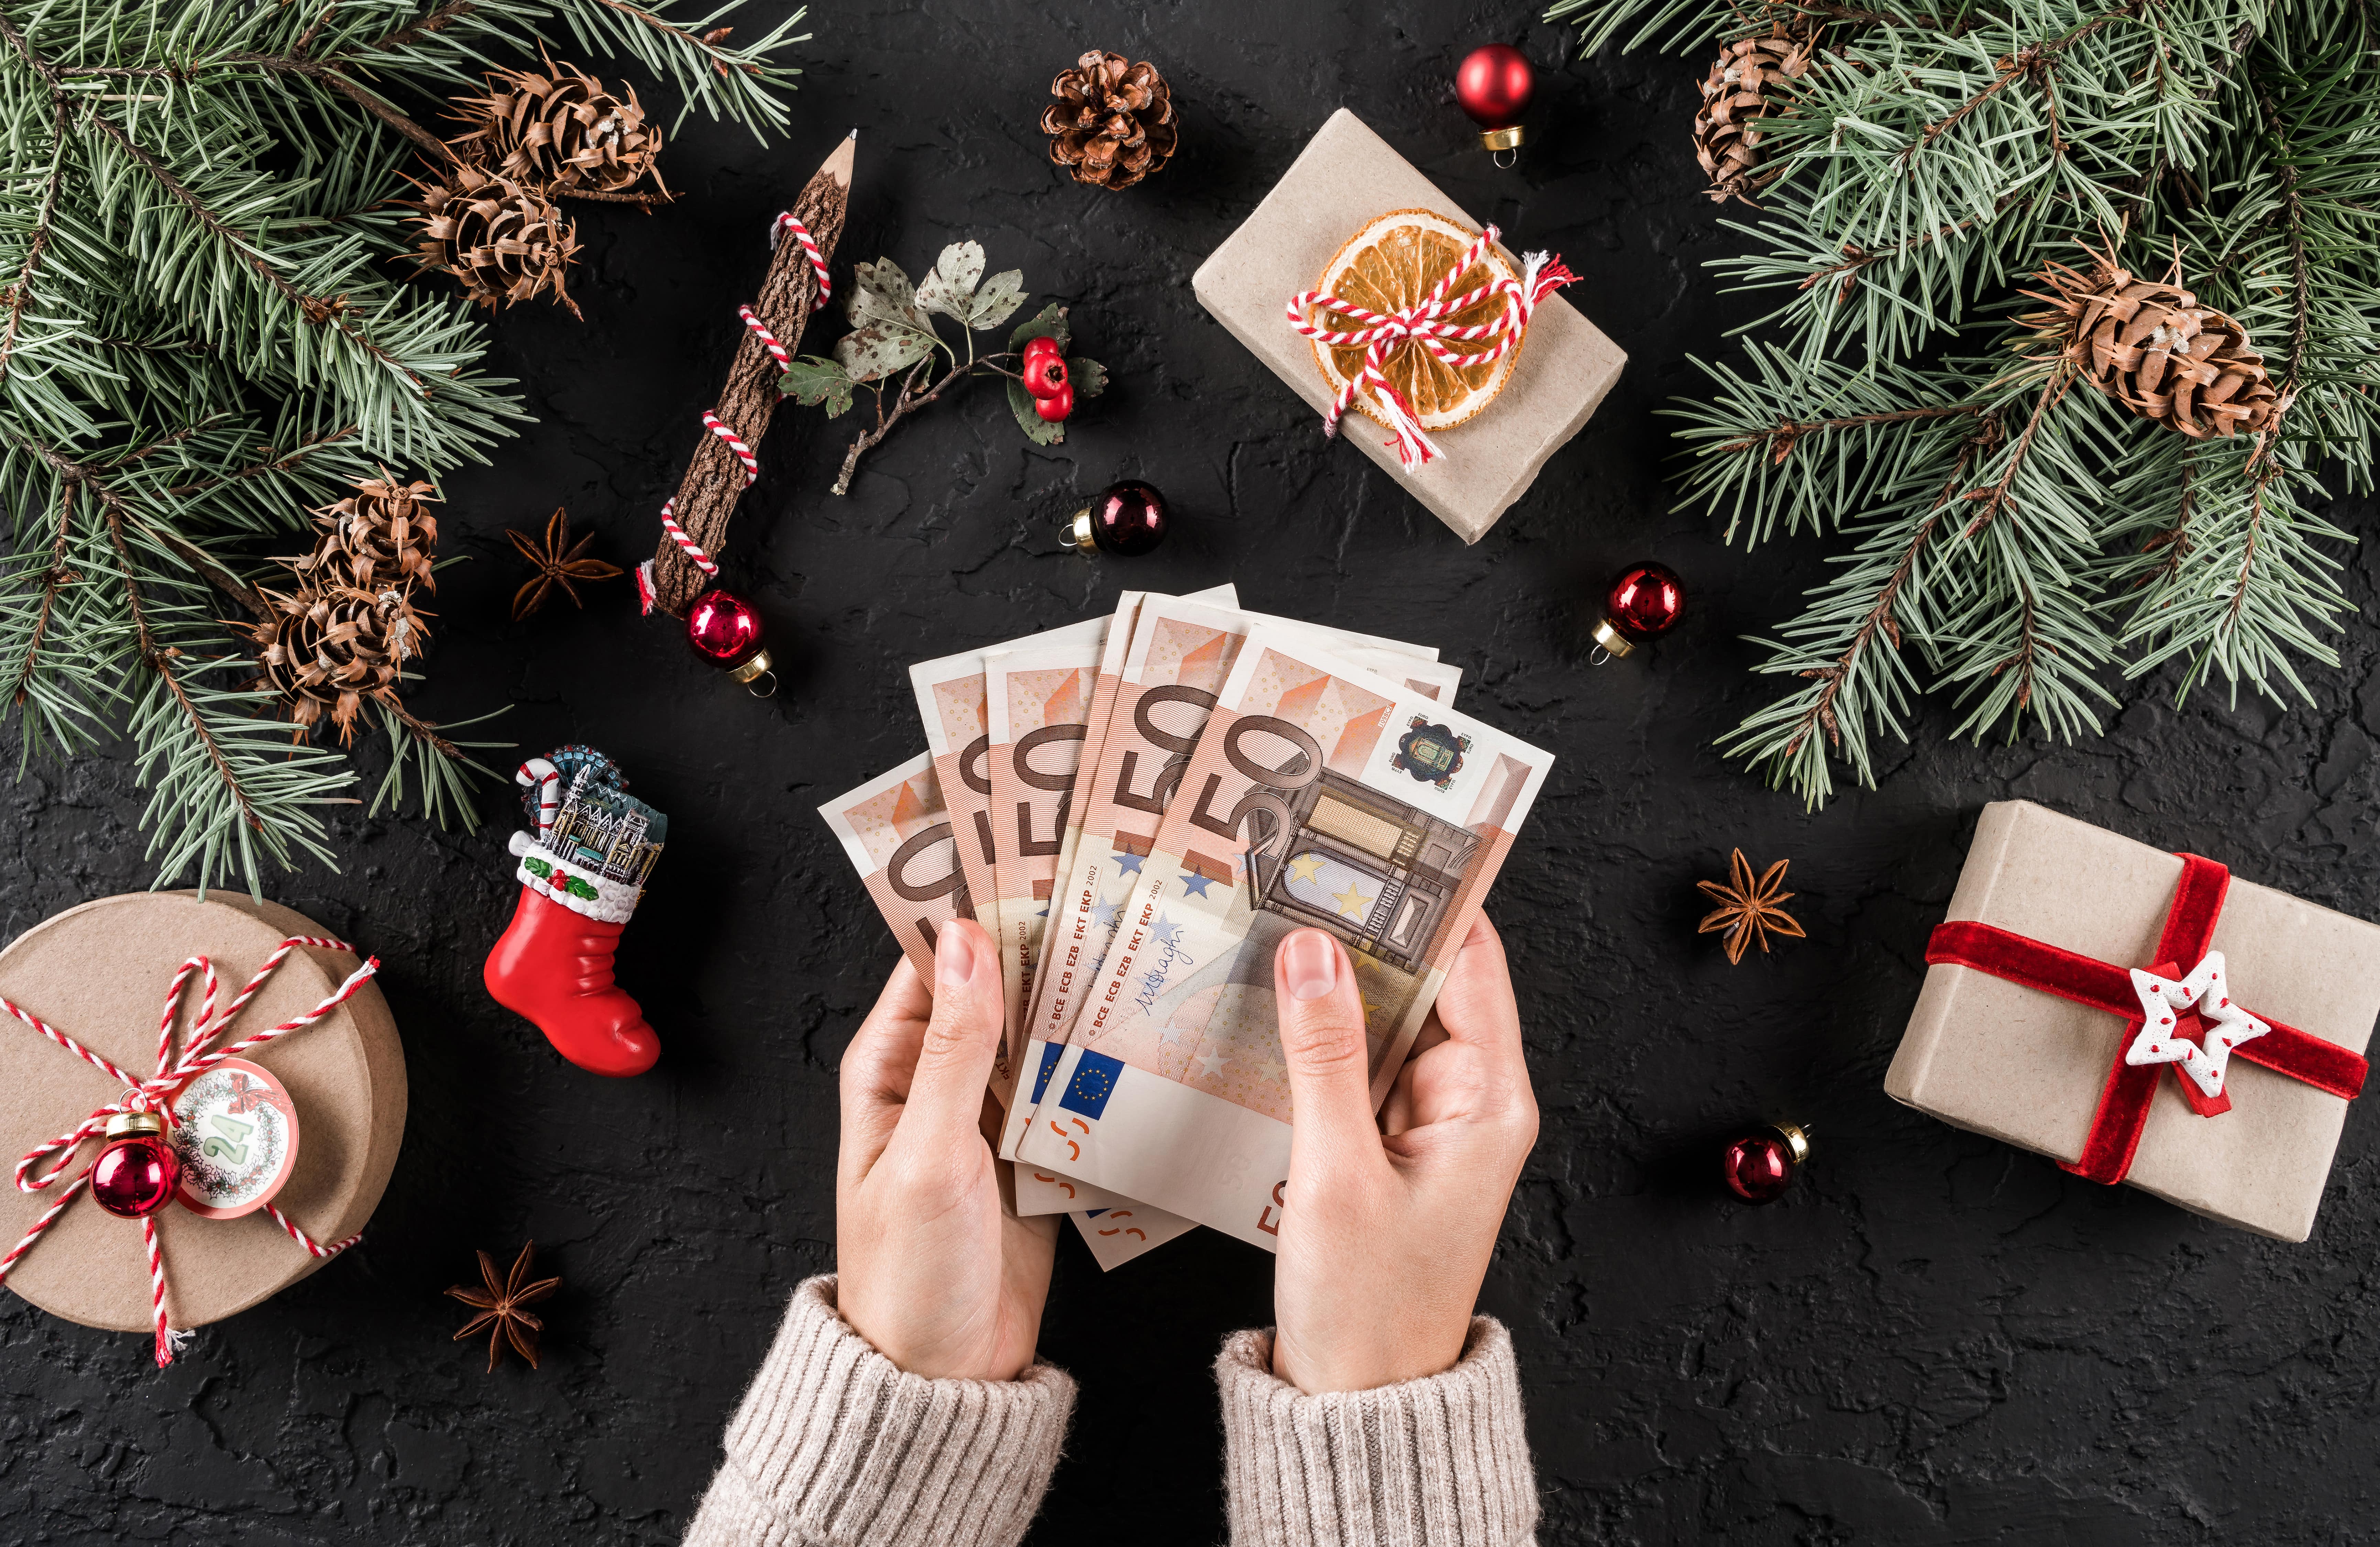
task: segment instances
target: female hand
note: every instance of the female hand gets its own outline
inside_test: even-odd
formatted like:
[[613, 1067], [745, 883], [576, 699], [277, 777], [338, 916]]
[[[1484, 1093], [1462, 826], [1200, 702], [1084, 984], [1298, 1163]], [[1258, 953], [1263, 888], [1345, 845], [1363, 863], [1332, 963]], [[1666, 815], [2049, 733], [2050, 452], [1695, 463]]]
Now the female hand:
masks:
[[1442, 1026], [1445, 1038], [1406, 1063], [1377, 1122], [1369, 1090], [1363, 1009], [1350, 962], [1337, 939], [1307, 929], [1284, 939], [1276, 956], [1276, 988], [1293, 1107], [1293, 1148], [1277, 1255], [1274, 1373], [1309, 1394], [1366, 1389], [1445, 1371], [1458, 1362], [1510, 1195], [1536, 1136], [1537, 1119], [1505, 956], [1495, 929], [1482, 917], [1473, 926], [1441, 990], [1422, 1045]]
[[999, 1115], [986, 1090], [1002, 1024], [1002, 974], [990, 936], [971, 920], [944, 923], [937, 942], [935, 988], [930, 992], [905, 956], [847, 1049], [841, 1068], [842, 1122], [836, 1191], [838, 1305], [844, 1321], [902, 1370], [928, 1378], [1013, 1379], [1031, 1364], [1049, 1285], [1058, 1215], [1021, 1220], [1002, 1205], [994, 1158], [982, 1126]]

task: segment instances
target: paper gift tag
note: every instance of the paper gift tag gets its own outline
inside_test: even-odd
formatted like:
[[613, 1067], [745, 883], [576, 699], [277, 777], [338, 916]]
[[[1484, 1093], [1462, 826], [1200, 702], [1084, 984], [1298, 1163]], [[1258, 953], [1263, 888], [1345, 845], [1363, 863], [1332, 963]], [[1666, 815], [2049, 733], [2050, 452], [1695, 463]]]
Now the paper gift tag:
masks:
[[299, 1128], [294, 1103], [268, 1070], [243, 1059], [228, 1059], [190, 1078], [174, 1097], [172, 1142], [182, 1162], [180, 1201], [193, 1212], [211, 1219], [237, 1218], [262, 1208], [278, 1192], [292, 1172], [298, 1147]]

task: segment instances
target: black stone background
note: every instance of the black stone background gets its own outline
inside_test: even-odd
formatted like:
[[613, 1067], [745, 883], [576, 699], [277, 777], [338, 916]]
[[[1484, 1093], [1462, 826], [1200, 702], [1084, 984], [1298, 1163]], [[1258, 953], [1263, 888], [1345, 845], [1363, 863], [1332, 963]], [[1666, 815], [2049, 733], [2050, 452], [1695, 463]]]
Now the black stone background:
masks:
[[[1434, 642], [1466, 668], [1465, 706], [1561, 758], [1489, 905], [1512, 949], [1545, 1122], [1483, 1297], [1516, 1332], [1550, 1542], [2349, 1542], [2374, 1500], [2375, 1173], [2370, 1114], [2352, 1114], [2314, 1238], [2293, 1248], [2252, 1237], [1894, 1106], [1879, 1087], [1981, 804], [2021, 795], [2353, 913], [2380, 916], [2369, 835], [2379, 708], [2371, 550], [2350, 552], [2344, 669], [2311, 671], [2312, 706], [2172, 700], [2172, 676], [2152, 677], [2087, 744], [1946, 745], [1938, 709], [1881, 780], [1811, 816], [1709, 749], [1769, 689], [1740, 637], [1773, 627], [1824, 568], [1809, 540], [1747, 555], [1671, 505], [1660, 405], [1757, 305], [1721, 294], [1699, 265], [1735, 241], [1701, 195], [1687, 140], [1700, 62], [1648, 54], [1581, 62], [1521, 5], [868, 6], [825, 0], [786, 141], [693, 123], [667, 152], [674, 209], [581, 212], [583, 325], [541, 306], [502, 316], [494, 365], [520, 378], [539, 424], [447, 486], [452, 521], [427, 712], [451, 717], [512, 700], [510, 759], [571, 738], [601, 744], [673, 820], [669, 847], [619, 964], [665, 1039], [661, 1066], [628, 1083], [584, 1076], [482, 993], [479, 965], [513, 906], [501, 795], [476, 838], [353, 816], [336, 824], [342, 867], [277, 878], [273, 894], [382, 955], [413, 1078], [407, 1149], [362, 1249], [153, 1370], [144, 1339], [80, 1330], [0, 1297], [0, 1540], [37, 1542], [671, 1542], [685, 1526], [792, 1285], [832, 1263], [836, 1059], [896, 953], [814, 806], [921, 749], [905, 665], [1102, 611], [1123, 585], [1181, 591], [1234, 578], [1251, 606]], [[1344, 445], [1196, 307], [1189, 276], [1342, 103], [1516, 244], [1557, 249], [1585, 281], [1568, 293], [1632, 358], [1614, 396], [1485, 542], [1467, 549]], [[565, 503], [615, 561], [642, 558], [736, 339], [769, 219], [851, 124], [862, 128], [856, 201], [837, 264], [887, 253], [915, 274], [963, 236], [1074, 308], [1081, 347], [1113, 373], [1059, 448], [1029, 448], [988, 385], [900, 428], [843, 500], [827, 494], [848, 430], [789, 407], [728, 545], [727, 575], [765, 610], [785, 677], [774, 701], [752, 702], [635, 611], [625, 582], [517, 626], [504, 605], [519, 573], [501, 536]], [[1081, 1406], [1035, 1541], [1206, 1542], [1220, 1538], [1220, 1431], [1208, 1366], [1223, 1333], [1269, 1319], [1269, 1259], [1206, 1232], [1104, 1276], [1071, 1235], [1060, 1254], [1041, 1347], [1082, 1382]], [[8, 786], [7, 934], [72, 904], [150, 883], [129, 765], [121, 750]], [[1121, 196], [1062, 182], [1033, 129], [1050, 75], [1094, 43], [1158, 61], [1177, 90], [1186, 148], [1160, 177]], [[542, 1370], [484, 1373], [441, 1288], [530, 1236], [562, 1275]], [[1730, 847], [1787, 859], [1810, 940], [1731, 970], [1694, 925]], [[1463, 51], [1497, 37], [1524, 42], [1542, 71], [1535, 142], [1511, 173], [1471, 148], [1447, 84]], [[1653, 554], [1686, 576], [1690, 616], [1644, 658], [1590, 668], [1587, 603], [1621, 564]], [[1148, 477], [1176, 502], [1180, 534], [1151, 558], [1090, 563], [1052, 551], [1054, 520], [1122, 475]], [[1782, 1115], [1815, 1125], [1818, 1154], [1788, 1202], [1753, 1211], [1717, 1194], [1715, 1150], [1733, 1126]]]

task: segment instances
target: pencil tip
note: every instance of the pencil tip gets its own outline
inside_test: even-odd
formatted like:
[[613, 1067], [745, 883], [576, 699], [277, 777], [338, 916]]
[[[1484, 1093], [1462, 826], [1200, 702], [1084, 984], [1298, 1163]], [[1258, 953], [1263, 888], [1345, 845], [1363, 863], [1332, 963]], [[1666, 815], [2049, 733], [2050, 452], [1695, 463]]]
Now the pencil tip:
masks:
[[854, 127], [849, 132], [847, 139], [856, 140], [859, 132], [858, 127]]

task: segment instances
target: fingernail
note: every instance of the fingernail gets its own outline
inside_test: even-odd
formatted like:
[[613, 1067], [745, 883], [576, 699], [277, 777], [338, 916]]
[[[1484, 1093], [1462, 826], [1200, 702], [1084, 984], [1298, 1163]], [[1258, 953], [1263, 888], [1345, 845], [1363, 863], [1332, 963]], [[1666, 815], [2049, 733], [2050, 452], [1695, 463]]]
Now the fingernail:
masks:
[[1330, 994], [1336, 986], [1338, 954], [1330, 937], [1318, 931], [1306, 930], [1292, 934], [1284, 944], [1282, 956], [1283, 973], [1293, 998], [1307, 1002]]
[[938, 983], [945, 988], [963, 988], [969, 982], [974, 973], [976, 950], [969, 933], [959, 927], [955, 921], [946, 921], [939, 933], [936, 953]]

